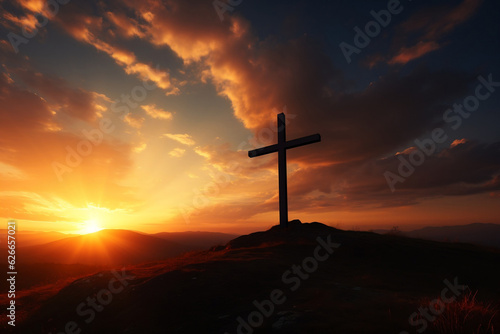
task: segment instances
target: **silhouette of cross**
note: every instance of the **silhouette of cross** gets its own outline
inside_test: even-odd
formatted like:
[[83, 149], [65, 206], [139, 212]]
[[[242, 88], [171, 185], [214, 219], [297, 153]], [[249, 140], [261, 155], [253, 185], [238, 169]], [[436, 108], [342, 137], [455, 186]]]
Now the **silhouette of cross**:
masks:
[[278, 144], [268, 146], [249, 151], [247, 155], [251, 158], [264, 155], [271, 153], [278, 152], [278, 163], [279, 185], [279, 200], [280, 222], [280, 226], [284, 227], [288, 227], [288, 212], [287, 189], [287, 181], [286, 150], [322, 141], [320, 134], [316, 134], [288, 141], [286, 141], [286, 130], [285, 117], [284, 113], [280, 113], [277, 117], [278, 140]]

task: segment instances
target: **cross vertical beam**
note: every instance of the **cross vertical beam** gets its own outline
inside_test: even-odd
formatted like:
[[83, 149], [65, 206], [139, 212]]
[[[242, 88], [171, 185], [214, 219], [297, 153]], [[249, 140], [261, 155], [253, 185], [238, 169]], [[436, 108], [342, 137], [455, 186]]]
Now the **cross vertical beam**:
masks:
[[284, 113], [278, 114], [277, 128], [278, 126], [278, 163], [279, 185], [279, 202], [280, 222], [280, 226], [284, 227], [288, 227], [288, 212], [287, 189], [287, 174], [286, 151], [286, 132], [285, 117]]
[[249, 151], [247, 155], [251, 158], [272, 153], [278, 152], [279, 196], [280, 226], [284, 227], [288, 227], [288, 212], [287, 189], [287, 177], [286, 154], [286, 150], [322, 141], [321, 140], [321, 136], [318, 134], [303, 137], [289, 141], [286, 140], [286, 121], [284, 113], [280, 113], [277, 117], [278, 143], [268, 146]]

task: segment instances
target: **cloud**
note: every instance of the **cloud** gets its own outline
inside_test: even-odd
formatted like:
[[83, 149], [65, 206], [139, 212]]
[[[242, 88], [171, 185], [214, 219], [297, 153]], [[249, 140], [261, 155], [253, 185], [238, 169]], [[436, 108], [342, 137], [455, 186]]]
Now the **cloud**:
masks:
[[173, 150], [169, 152], [169, 155], [173, 157], [181, 157], [185, 154], [186, 150], [184, 149], [178, 148], [177, 148], [173, 149]]
[[139, 153], [143, 151], [147, 148], [147, 144], [145, 143], [141, 143], [137, 145], [133, 148], [133, 150], [135, 153]]
[[139, 115], [131, 113], [128, 113], [124, 118], [124, 122], [130, 126], [134, 128], [139, 129], [141, 128], [145, 119]]
[[165, 111], [153, 104], [151, 105], [142, 105], [141, 108], [151, 117], [155, 119], [158, 119], [169, 120], [173, 118], [173, 114], [171, 112]]
[[156, 69], [147, 64], [136, 62], [137, 63], [128, 64], [125, 68], [125, 72], [128, 74], [137, 74], [140, 79], [145, 80], [149, 80], [155, 83], [159, 87], [165, 90], [167, 90], [166, 95], [178, 95], [181, 91], [176, 87], [172, 87], [169, 74], [165, 71], [160, 70], [158, 67]]
[[389, 60], [388, 64], [405, 64], [415, 59], [419, 58], [428, 53], [440, 48], [439, 44], [434, 41], [426, 42], [421, 41], [417, 44], [413, 46], [408, 48], [404, 47], [399, 50], [398, 54], [393, 57], [393, 58]]
[[35, 15], [40, 14], [49, 19], [53, 16], [51, 10], [54, 6], [47, 6], [47, 2], [43, 0], [20, 0], [18, 1], [12, 2], [7, 6], [2, 6], [2, 14], [0, 14], [4, 20], [0, 24], [7, 28], [11, 28], [15, 27], [20, 28], [27, 28], [27, 30], [30, 34], [37, 29], [36, 24], [39, 22]]
[[446, 39], [457, 27], [471, 19], [483, 2], [482, 0], [463, 0], [460, 4], [454, 7], [437, 5], [427, 7], [416, 13], [408, 19], [395, 28], [395, 33], [391, 47], [392, 51], [389, 56], [384, 56], [379, 54], [370, 56], [368, 63], [371, 67], [378, 63], [387, 59], [387, 63], [392, 65], [397, 64], [406, 64], [411, 61], [420, 58], [429, 53], [439, 49], [448, 44]]
[[[36, 29], [37, 20], [34, 16], [29, 14], [24, 16], [19, 17], [12, 14], [12, 13], [5, 11], [3, 14], [3, 18], [7, 21], [12, 23], [15, 26], [19, 28], [25, 27], [30, 34], [33, 30]], [[11, 25], [10, 25], [6, 22], [2, 23], [6, 28], [9, 28], [13, 26]]]
[[[134, 53], [122, 47], [112, 44], [116, 40], [113, 35], [106, 34], [106, 28], [109, 24], [116, 25], [121, 33], [126, 26], [129, 30], [126, 34], [130, 35], [141, 36], [140, 29], [136, 26], [126, 21], [122, 14], [114, 14], [107, 12], [103, 12], [101, 16], [96, 16], [93, 12], [93, 8], [88, 4], [78, 4], [70, 3], [65, 6], [64, 15], [58, 15], [54, 19], [63, 30], [77, 40], [84, 43], [91, 45], [100, 51], [104, 52], [116, 61], [117, 64], [124, 68], [126, 73], [135, 75], [142, 80], [149, 80], [165, 91], [167, 95], [174, 95], [179, 94], [179, 89], [171, 82], [170, 75], [166, 70], [160, 70], [158, 66], [154, 67], [150, 64], [139, 61]], [[108, 18], [109, 22], [104, 19]]]
[[109, 10], [106, 14], [111, 22], [116, 26], [119, 33], [123, 36], [129, 38], [133, 37], [137, 37], [141, 38], [145, 35], [137, 22], [132, 18], [128, 16], [123, 13], [117, 12], [110, 12]]
[[260, 157], [257, 159], [249, 159], [248, 156], [247, 151], [236, 151], [232, 150], [229, 144], [223, 144], [221, 145], [208, 145], [201, 147], [196, 147], [195, 152], [206, 159], [206, 165], [212, 168], [214, 168], [226, 174], [235, 176], [246, 179], [255, 176], [269, 175], [270, 170], [275, 171], [277, 170], [275, 157], [270, 156]]
[[42, 196], [36, 192], [24, 191], [0, 191], [0, 198], [3, 204], [0, 208], [0, 216], [5, 217], [15, 217], [20, 220], [49, 221], [68, 221], [69, 219], [59, 214], [65, 209], [71, 205], [61, 205], [62, 201], [48, 196]]
[[[427, 194], [450, 195], [454, 196], [487, 192], [498, 189], [500, 185], [498, 178], [500, 171], [500, 142], [489, 144], [484, 144], [463, 139], [461, 140], [455, 140], [451, 146], [432, 156], [427, 158], [424, 164], [416, 169], [415, 173], [402, 184], [398, 188], [405, 190], [416, 190]], [[393, 166], [387, 169], [394, 171], [400, 163], [394, 159], [390, 159], [385, 162]]]
[[21, 6], [30, 11], [33, 13], [42, 13], [46, 14], [44, 11], [46, 5], [46, 1], [42, 0], [20, 0], [18, 1], [17, 1]]
[[192, 146], [195, 145], [195, 142], [189, 134], [163, 134], [162, 137], [165, 137], [176, 141], [180, 143], [188, 146]]
[[2, 143], [1, 147], [5, 150], [5, 145], [6, 141], [10, 141], [17, 137], [16, 133], [20, 132], [22, 133], [27, 129], [35, 132], [42, 131], [53, 122], [53, 114], [48, 104], [41, 97], [20, 88], [6, 75], [0, 76], [0, 91], [2, 98], [2, 102], [0, 105], [0, 128], [2, 135], [0, 140]]
[[408, 155], [413, 152], [419, 150], [415, 147], [413, 146], [408, 148], [407, 148], [401, 152], [398, 152], [394, 155], [398, 156], [396, 155]]
[[[186, 61], [197, 61], [222, 45], [225, 44], [224, 39], [228, 27], [228, 23], [221, 23], [217, 15], [214, 15], [214, 11], [212, 3], [207, 3], [201, 0], [197, 0], [189, 2], [177, 1], [173, 1], [166, 5], [159, 1], [139, 2], [124, 0], [123, 3], [132, 10], [144, 21], [141, 27], [146, 33], [148, 39], [155, 45], [167, 45], [183, 59]], [[236, 30], [239, 26], [235, 25]]]
[[[421, 166], [416, 167], [415, 172], [402, 183], [397, 183], [396, 191], [392, 193], [383, 175], [386, 170], [398, 174], [397, 169], [401, 162], [396, 155], [386, 159], [372, 160], [361, 162], [349, 162], [312, 168], [299, 169], [290, 175], [288, 184], [290, 207], [318, 212], [336, 210], [355, 211], [414, 205], [419, 203], [425, 199], [449, 196], [465, 196], [486, 193], [496, 193], [500, 188], [500, 143], [486, 144], [468, 142], [463, 144], [445, 149], [429, 157], [425, 161]], [[414, 150], [407, 150], [402, 154], [408, 161], [408, 154]]]
[[468, 141], [468, 140], [464, 138], [462, 139], [457, 139], [453, 141], [450, 145], [451, 148], [455, 147], [462, 144], [466, 144]]
[[14, 166], [6, 164], [0, 161], [0, 174], [2, 178], [15, 179], [25, 179], [26, 175], [18, 168]]
[[69, 83], [61, 78], [40, 73], [27, 68], [10, 69], [11, 74], [17, 77], [27, 86], [37, 92], [42, 96], [50, 103], [51, 112], [63, 112], [78, 119], [86, 121], [94, 121], [101, 116], [106, 109], [103, 104], [107, 99], [104, 95], [84, 90], [84, 89], [74, 87]]

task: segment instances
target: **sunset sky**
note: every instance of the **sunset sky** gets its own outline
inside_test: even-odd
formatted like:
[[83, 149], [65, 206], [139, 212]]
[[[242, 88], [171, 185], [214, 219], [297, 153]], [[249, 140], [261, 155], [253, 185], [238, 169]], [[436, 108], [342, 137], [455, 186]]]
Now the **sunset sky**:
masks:
[[[419, 1], [308, 1], [117, 0], [107, 1], [59, 0], [56, 12], [42, 0], [0, 1], [0, 60], [0, 218], [17, 220], [22, 230], [86, 232], [100, 228], [119, 228], [148, 232], [196, 230], [247, 233], [278, 224], [277, 154], [250, 159], [247, 150], [276, 143], [276, 114], [286, 113], [288, 140], [320, 132], [323, 142], [288, 151], [289, 218], [316, 221], [342, 228], [362, 229], [475, 223], [500, 223], [500, 82], [500, 47], [499, 2], [495, 0]], [[401, 161], [421, 162], [407, 177], [399, 175]], [[359, 38], [367, 26], [372, 37]], [[417, 143], [430, 143], [423, 154]], [[375, 20], [374, 13], [385, 24], [366, 24]], [[461, 112], [455, 106], [466, 103]]]

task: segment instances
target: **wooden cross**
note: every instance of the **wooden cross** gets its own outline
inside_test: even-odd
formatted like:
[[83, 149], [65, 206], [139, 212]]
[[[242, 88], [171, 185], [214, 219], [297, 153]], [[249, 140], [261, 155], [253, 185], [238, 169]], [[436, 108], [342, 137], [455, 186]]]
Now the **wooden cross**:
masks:
[[279, 191], [280, 224], [283, 228], [288, 226], [288, 212], [287, 189], [287, 177], [286, 154], [286, 150], [322, 141], [320, 134], [316, 134], [288, 141], [286, 141], [286, 130], [285, 117], [284, 113], [280, 113], [277, 117], [278, 140], [278, 144], [272, 145], [249, 151], [247, 155], [251, 158], [271, 153], [278, 152]]

